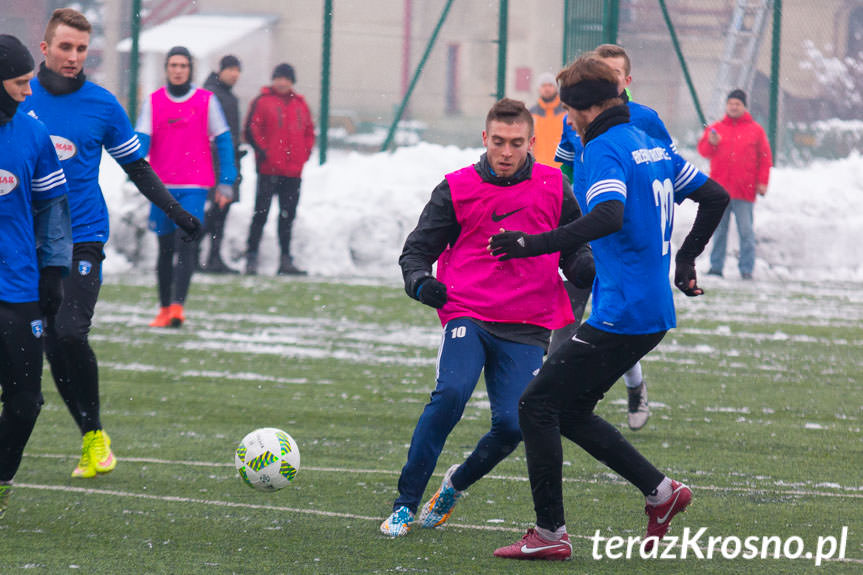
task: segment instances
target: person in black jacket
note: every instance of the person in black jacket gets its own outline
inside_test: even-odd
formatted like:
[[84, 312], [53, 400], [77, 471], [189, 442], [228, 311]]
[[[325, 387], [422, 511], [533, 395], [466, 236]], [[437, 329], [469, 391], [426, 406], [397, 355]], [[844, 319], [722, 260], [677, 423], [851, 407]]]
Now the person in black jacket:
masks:
[[[204, 84], [204, 89], [213, 92], [221, 105], [232, 136], [238, 176], [233, 185], [233, 198], [227, 198], [215, 194], [215, 187], [210, 191], [209, 206], [205, 215], [205, 232], [210, 238], [210, 248], [206, 263], [201, 266], [201, 271], [211, 273], [239, 273], [224, 262], [220, 253], [226, 220], [231, 204], [239, 200], [239, 188], [242, 177], [240, 171], [240, 161], [246, 152], [239, 149], [240, 141], [240, 117], [238, 100], [233, 90], [241, 74], [241, 63], [235, 55], [225, 55], [220, 61], [220, 70], [210, 74]], [[214, 162], [218, 162], [215, 149], [213, 153]]]

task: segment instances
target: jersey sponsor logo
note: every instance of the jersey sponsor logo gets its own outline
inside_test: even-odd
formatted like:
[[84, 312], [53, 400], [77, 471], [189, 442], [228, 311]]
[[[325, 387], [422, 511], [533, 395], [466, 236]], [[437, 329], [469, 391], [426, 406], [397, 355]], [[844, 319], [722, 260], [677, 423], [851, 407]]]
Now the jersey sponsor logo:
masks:
[[669, 160], [671, 159], [665, 147], [655, 147], [650, 149], [643, 149], [632, 150], [631, 155], [636, 164], [656, 162], [664, 160]]
[[6, 170], [0, 169], [0, 197], [10, 193], [18, 186], [19, 180], [14, 174]]
[[43, 323], [41, 319], [30, 321], [31, 331], [35, 338], [41, 338], [43, 331]]
[[84, 260], [80, 260], [78, 264], [78, 271], [79, 275], [84, 276], [89, 275], [93, 267], [91, 262]]
[[54, 145], [57, 154], [60, 161], [68, 160], [76, 155], [77, 149], [73, 142], [61, 136], [51, 135], [50, 137]]
[[499, 222], [508, 217], [511, 216], [525, 208], [525, 206], [512, 211], [501, 214], [497, 214], [494, 209], [491, 218], [495, 222]]

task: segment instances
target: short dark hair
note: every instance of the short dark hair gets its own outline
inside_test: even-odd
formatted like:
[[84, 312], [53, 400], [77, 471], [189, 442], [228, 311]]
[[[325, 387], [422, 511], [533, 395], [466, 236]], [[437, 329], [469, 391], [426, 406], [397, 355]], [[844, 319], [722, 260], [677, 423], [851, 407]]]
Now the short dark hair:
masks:
[[89, 34], [92, 33], [92, 26], [86, 17], [80, 12], [71, 8], [55, 9], [50, 18], [45, 31], [44, 41], [49, 44], [53, 38], [57, 27], [62, 24]]
[[623, 58], [624, 62], [624, 71], [628, 77], [631, 73], [631, 61], [625, 49], [621, 46], [614, 44], [601, 44], [594, 49], [594, 54], [600, 58]]
[[486, 119], [486, 131], [492, 121], [498, 121], [509, 124], [522, 122], [528, 125], [530, 135], [534, 135], [534, 126], [533, 117], [525, 105], [522, 101], [507, 98], [503, 98], [495, 103], [488, 112]]

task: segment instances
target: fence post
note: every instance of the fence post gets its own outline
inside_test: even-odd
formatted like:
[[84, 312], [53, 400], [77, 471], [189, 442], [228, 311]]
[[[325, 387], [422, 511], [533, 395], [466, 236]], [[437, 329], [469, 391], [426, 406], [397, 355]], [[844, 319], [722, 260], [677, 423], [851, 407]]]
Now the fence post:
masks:
[[325, 0], [324, 5], [322, 45], [321, 103], [320, 105], [319, 138], [319, 164], [323, 165], [326, 161], [328, 142], [330, 83], [331, 50], [332, 36], [332, 0]]
[[140, 58], [139, 47], [139, 43], [141, 15], [141, 0], [133, 0], [132, 4], [131, 25], [131, 41], [129, 79], [129, 88], [128, 111], [132, 125], [134, 126], [137, 120], [139, 62]]
[[782, 6], [782, 0], [774, 0], [773, 7], [772, 39], [771, 58], [770, 92], [769, 96], [770, 102], [770, 108], [768, 122], [768, 138], [774, 157], [774, 165], [776, 162], [778, 154], [777, 143], [779, 94], [780, 76], [781, 28]]
[[446, 19], [453, 0], [447, 0], [438, 22], [428, 42], [420, 61], [417, 66], [407, 91], [404, 96], [390, 127], [386, 138], [380, 150], [384, 151], [388, 149], [394, 137], [397, 126], [402, 116], [413, 91], [417, 83], [426, 62], [435, 43], [439, 32]]
[[508, 39], [508, 0], [500, 0], [499, 5], [499, 26], [498, 39], [497, 78], [496, 99], [499, 100], [505, 96], [506, 80], [506, 59]]
[[665, 0], [659, 0], [663, 15], [670, 34], [674, 49], [678, 58], [697, 113], [703, 126], [707, 125], [700, 103], [689, 73], [684, 57], [682, 53], [674, 27], [667, 10]]

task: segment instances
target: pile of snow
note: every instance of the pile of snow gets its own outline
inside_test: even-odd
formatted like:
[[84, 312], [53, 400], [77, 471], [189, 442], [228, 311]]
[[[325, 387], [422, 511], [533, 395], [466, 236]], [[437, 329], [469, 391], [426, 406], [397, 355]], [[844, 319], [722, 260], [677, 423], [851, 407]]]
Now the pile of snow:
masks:
[[[316, 154], [305, 168], [292, 249], [297, 264], [315, 276], [373, 278], [400, 283], [401, 277], [397, 262], [405, 238], [412, 229], [431, 192], [446, 173], [475, 162], [483, 150], [424, 144], [373, 155], [333, 152], [324, 166], [317, 165]], [[814, 164], [805, 168], [773, 168], [768, 194], [758, 201], [755, 212], [757, 246], [756, 278], [863, 281], [863, 250], [858, 250], [863, 224], [863, 157], [855, 154], [843, 160]], [[155, 268], [156, 246], [154, 235], [146, 230], [149, 203], [125, 179], [125, 175], [108, 155], [104, 158], [100, 181], [111, 213], [112, 231], [105, 268], [108, 274], [132, 269], [151, 270]], [[231, 208], [222, 253], [230, 264], [241, 270], [250, 220], [254, 206], [255, 178], [253, 158], [251, 153], [244, 158], [240, 201]], [[260, 249], [261, 273], [274, 273], [279, 255], [276, 234], [277, 203], [275, 199]], [[694, 220], [695, 203], [687, 201], [677, 208], [674, 242], [679, 244]], [[737, 238], [732, 223], [725, 277], [736, 277]], [[701, 272], [707, 271], [709, 248], [697, 263]]]

